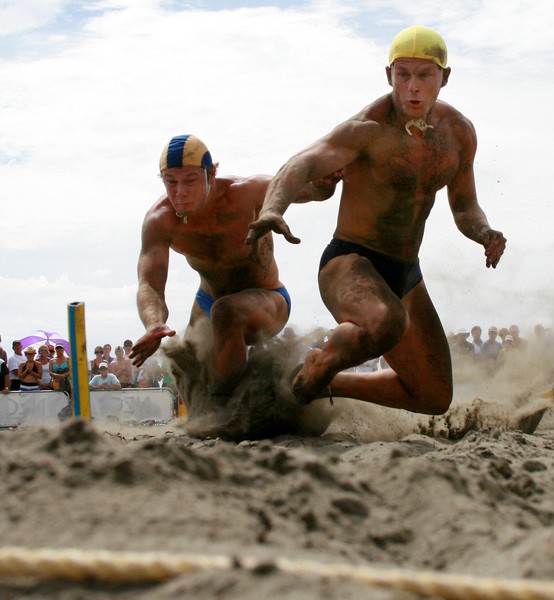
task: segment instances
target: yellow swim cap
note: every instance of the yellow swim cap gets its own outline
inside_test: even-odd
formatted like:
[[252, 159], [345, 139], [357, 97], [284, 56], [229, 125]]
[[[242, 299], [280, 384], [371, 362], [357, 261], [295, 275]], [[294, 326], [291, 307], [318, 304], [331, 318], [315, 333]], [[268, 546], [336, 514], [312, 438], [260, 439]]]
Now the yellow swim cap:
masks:
[[393, 64], [396, 59], [403, 58], [414, 58], [434, 61], [440, 68], [446, 68], [447, 64], [447, 50], [446, 45], [442, 37], [435, 31], [427, 27], [415, 25], [407, 28], [398, 33], [393, 40], [389, 53], [389, 66]]
[[213, 164], [212, 158], [206, 146], [200, 139], [193, 135], [188, 134], [173, 137], [164, 148], [160, 158], [160, 172], [170, 168], [188, 166], [200, 167], [206, 169], [210, 168]]

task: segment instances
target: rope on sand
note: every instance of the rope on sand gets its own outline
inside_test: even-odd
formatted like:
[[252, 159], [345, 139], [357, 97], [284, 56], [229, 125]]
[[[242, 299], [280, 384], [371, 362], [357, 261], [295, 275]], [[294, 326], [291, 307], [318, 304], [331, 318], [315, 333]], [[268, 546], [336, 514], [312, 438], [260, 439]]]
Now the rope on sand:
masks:
[[425, 597], [438, 597], [447, 600], [554, 600], [554, 582], [526, 580], [482, 578], [462, 575], [394, 569], [386, 569], [280, 558], [264, 559], [253, 557], [184, 554], [117, 552], [101, 550], [91, 551], [72, 549], [28, 549], [13, 547], [0, 548], [0, 577], [31, 577], [41, 580], [51, 580], [58, 579], [75, 581], [91, 580], [104, 583], [131, 584], [160, 582], [193, 572], [204, 570], [220, 570], [243, 569], [253, 573], [277, 571], [295, 574], [356, 581], [371, 586], [415, 593]]

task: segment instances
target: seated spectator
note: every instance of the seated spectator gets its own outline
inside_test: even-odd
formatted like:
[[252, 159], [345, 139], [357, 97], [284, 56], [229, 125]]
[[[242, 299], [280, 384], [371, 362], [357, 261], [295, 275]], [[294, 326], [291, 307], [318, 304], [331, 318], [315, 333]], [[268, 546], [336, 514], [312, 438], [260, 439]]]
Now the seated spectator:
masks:
[[20, 392], [36, 391], [40, 390], [38, 383], [42, 376], [43, 367], [41, 363], [35, 360], [36, 352], [35, 348], [29, 347], [24, 350], [25, 359], [27, 359], [19, 365], [18, 374], [20, 381]]
[[100, 374], [93, 376], [89, 383], [89, 387], [91, 391], [100, 390], [121, 390], [121, 385], [116, 375], [108, 372], [108, 363], [102, 362], [99, 366]]
[[133, 387], [133, 368], [132, 361], [128, 358], [125, 355], [123, 347], [117, 346], [115, 350], [115, 360], [109, 364], [108, 369], [109, 372], [115, 374], [119, 381], [122, 388], [128, 388]]

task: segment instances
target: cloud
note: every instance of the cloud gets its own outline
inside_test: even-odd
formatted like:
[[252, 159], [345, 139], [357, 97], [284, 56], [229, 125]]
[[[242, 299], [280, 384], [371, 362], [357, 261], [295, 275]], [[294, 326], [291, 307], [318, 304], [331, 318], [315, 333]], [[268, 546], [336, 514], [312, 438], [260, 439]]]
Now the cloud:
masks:
[[[456, 232], [443, 191], [438, 195], [421, 252], [424, 274], [444, 322], [456, 330], [472, 315], [490, 321], [492, 311], [504, 312], [520, 323], [551, 319], [549, 304], [532, 300], [553, 284], [548, 257], [552, 247], [546, 218], [552, 206], [547, 194], [552, 130], [541, 109], [554, 90], [549, 74], [552, 54], [546, 32], [548, 7], [542, 3], [482, 1], [444, 4], [429, 0], [413, 5], [403, 2], [307, 2], [277, 7], [233, 8], [209, 11], [210, 3], [189, 3], [186, 8], [167, 2], [33, 2], [4, 4], [0, 32], [7, 50], [0, 62], [3, 79], [0, 118], [0, 176], [2, 197], [8, 199], [0, 239], [4, 268], [3, 289], [10, 289], [9, 299], [2, 299], [4, 340], [25, 334], [30, 315], [36, 315], [36, 327], [64, 327], [67, 302], [85, 301], [92, 344], [138, 337], [142, 328], [135, 308], [136, 268], [143, 214], [163, 190], [157, 176], [157, 161], [163, 144], [175, 133], [194, 132], [206, 141], [224, 174], [273, 173], [293, 154], [388, 90], [384, 70], [391, 35], [416, 20], [437, 27], [448, 41], [453, 74], [441, 97], [472, 118], [479, 136], [476, 172], [480, 198], [492, 225], [504, 230], [509, 240], [508, 252], [495, 273], [485, 270], [482, 249]], [[276, 239], [281, 276], [293, 295], [293, 321], [303, 326], [332, 324], [317, 291], [316, 271], [320, 253], [333, 232], [338, 203], [336, 198], [320, 205], [295, 207], [286, 214], [292, 229], [304, 242], [298, 247]], [[173, 257], [168, 290], [171, 326], [183, 330], [199, 277], [178, 257]], [[24, 28], [18, 14], [20, 5], [31, 15]], [[55, 324], [40, 322], [47, 314]]]

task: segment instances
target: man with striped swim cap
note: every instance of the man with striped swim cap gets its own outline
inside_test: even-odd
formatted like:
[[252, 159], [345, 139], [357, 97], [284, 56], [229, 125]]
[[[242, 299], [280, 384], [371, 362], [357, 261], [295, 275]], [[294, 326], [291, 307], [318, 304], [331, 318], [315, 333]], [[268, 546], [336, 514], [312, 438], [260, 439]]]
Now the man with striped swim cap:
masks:
[[[418, 258], [427, 220], [439, 190], [446, 187], [451, 211], [460, 232], [484, 248], [486, 267], [496, 267], [507, 244], [502, 232], [492, 229], [477, 199], [473, 166], [477, 141], [472, 122], [450, 105], [438, 100], [439, 91], [447, 84], [451, 71], [447, 64], [447, 47], [442, 37], [431, 28], [415, 25], [400, 31], [391, 43], [386, 74], [392, 91], [369, 104], [355, 116], [334, 128], [330, 133], [293, 156], [280, 170], [270, 185], [259, 219], [251, 225], [248, 241], [252, 242], [269, 230], [282, 232], [288, 241], [297, 243], [282, 215], [305, 182], [342, 167], [345, 171], [336, 229], [321, 258], [318, 277], [322, 299], [338, 323], [323, 348], [310, 350], [292, 385], [299, 400], [308, 403], [329, 386], [333, 394], [420, 413], [441, 414], [449, 408], [453, 391], [451, 357], [445, 333], [425, 286]], [[370, 373], [343, 372], [382, 355], [391, 368]]]
[[[247, 361], [247, 348], [265, 338], [277, 335], [285, 325], [290, 313], [291, 303], [289, 295], [279, 278], [279, 271], [274, 257], [272, 233], [267, 231], [255, 245], [244, 245], [249, 224], [258, 217], [271, 176], [267, 175], [217, 177], [217, 168], [207, 147], [197, 136], [188, 134], [174, 136], [164, 147], [159, 161], [160, 175], [166, 191], [145, 214], [142, 230], [142, 245], [138, 262], [138, 312], [147, 332], [133, 345], [130, 357], [138, 368], [158, 349], [164, 337], [175, 337], [176, 331], [167, 325], [169, 313], [165, 295], [169, 266], [170, 249], [184, 256], [189, 264], [200, 275], [200, 284], [192, 308], [187, 336], [194, 325], [195, 331], [208, 331], [213, 339], [209, 369], [211, 376], [206, 383], [207, 393], [217, 401], [226, 402], [240, 379]], [[299, 202], [325, 199], [333, 194], [338, 177], [305, 186], [296, 199]], [[185, 398], [188, 403], [195, 399]]]

